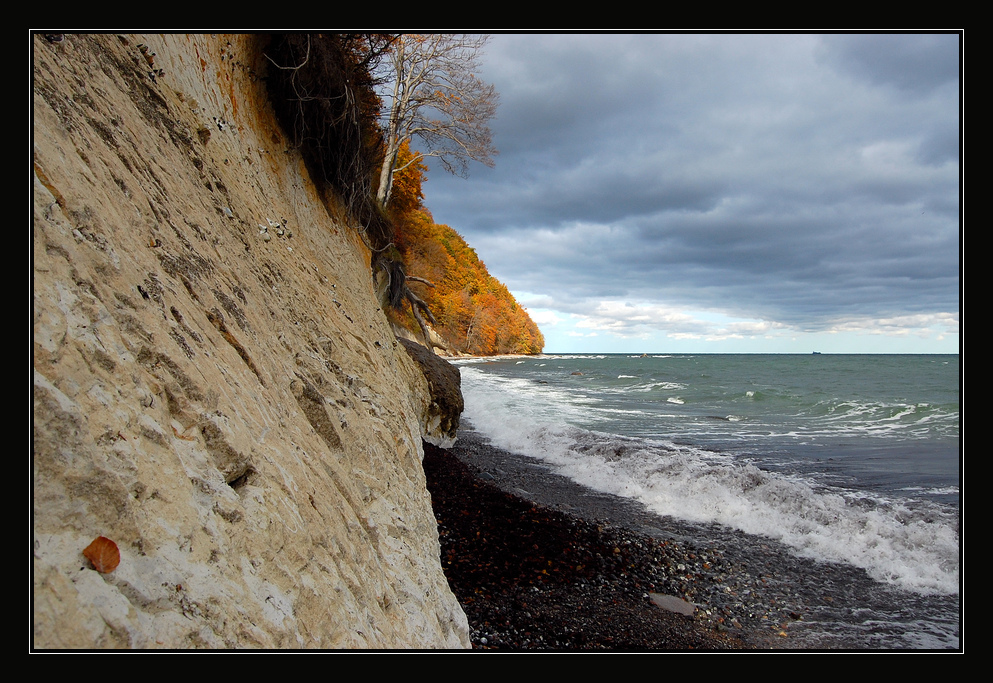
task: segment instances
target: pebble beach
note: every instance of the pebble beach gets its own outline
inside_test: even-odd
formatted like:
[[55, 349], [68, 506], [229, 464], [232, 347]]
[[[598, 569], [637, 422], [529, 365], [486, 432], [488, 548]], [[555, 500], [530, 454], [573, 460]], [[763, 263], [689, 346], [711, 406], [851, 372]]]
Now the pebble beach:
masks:
[[674, 529], [664, 529], [634, 503], [585, 489], [543, 468], [491, 447], [472, 432], [463, 432], [457, 444], [447, 451], [426, 444], [424, 465], [439, 527], [443, 565], [451, 587], [469, 617], [473, 649], [510, 651], [545, 650], [676, 651], [770, 649], [788, 647], [788, 624], [801, 616], [786, 605], [760, 604], [750, 582], [764, 583], [767, 577], [749, 575], [717, 549], [698, 546]]
[[[902, 629], [901, 624], [879, 624], [876, 635], [864, 633], [866, 620], [888, 608], [893, 598], [858, 568], [801, 558], [772, 541], [707, 525], [694, 525], [651, 514], [638, 503], [588, 489], [550, 470], [545, 464], [495, 448], [468, 427], [448, 451], [425, 444], [424, 467], [439, 527], [442, 565], [452, 589], [467, 614], [474, 650], [567, 652], [578, 651], [860, 651], [891, 648], [892, 629]], [[919, 609], [933, 609], [926, 596]], [[851, 625], [859, 627], [856, 639], [851, 636]]]

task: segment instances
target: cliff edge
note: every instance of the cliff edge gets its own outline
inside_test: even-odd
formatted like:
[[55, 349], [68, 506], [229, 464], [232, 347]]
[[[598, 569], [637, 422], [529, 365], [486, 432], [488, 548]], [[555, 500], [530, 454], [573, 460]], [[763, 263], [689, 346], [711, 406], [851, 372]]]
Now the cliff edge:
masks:
[[[35, 648], [468, 648], [467, 621], [441, 570], [437, 530], [423, 474], [421, 437], [439, 424], [426, 378], [396, 339], [373, 293], [369, 251], [357, 230], [327, 208], [271, 111], [262, 78], [271, 65], [251, 35], [33, 35], [33, 629]], [[122, 559], [113, 571], [101, 574], [81, 552], [99, 535], [115, 541]]]

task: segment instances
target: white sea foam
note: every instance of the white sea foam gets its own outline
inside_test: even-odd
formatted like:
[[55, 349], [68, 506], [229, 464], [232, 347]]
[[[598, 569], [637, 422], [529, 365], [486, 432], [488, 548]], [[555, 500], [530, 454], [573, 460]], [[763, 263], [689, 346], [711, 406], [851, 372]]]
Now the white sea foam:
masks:
[[659, 382], [652, 382], [640, 388], [641, 391], [651, 391], [656, 389], [667, 390], [679, 390], [687, 388], [685, 384], [667, 381], [661, 381]]

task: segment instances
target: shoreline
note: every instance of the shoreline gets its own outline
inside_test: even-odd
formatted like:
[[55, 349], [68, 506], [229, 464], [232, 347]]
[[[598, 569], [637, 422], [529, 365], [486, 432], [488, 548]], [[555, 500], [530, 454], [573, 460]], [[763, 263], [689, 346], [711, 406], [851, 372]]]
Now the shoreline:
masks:
[[[605, 365], [589, 389], [571, 391], [570, 370], [586, 370], [582, 359], [534, 368], [509, 361], [492, 368], [462, 369], [464, 390], [473, 403], [451, 452], [474, 476], [531, 505], [676, 544], [683, 557], [708, 555], [706, 561], [675, 561], [684, 568], [665, 567], [664, 577], [641, 575], [667, 588], [649, 589], [696, 603], [696, 618], [740, 639], [746, 648], [797, 651], [947, 651], [961, 648], [961, 595], [935, 579], [934, 588], [918, 579], [945, 576], [958, 565], [946, 540], [954, 531], [954, 505], [924, 500], [903, 512], [901, 486], [919, 482], [915, 469], [944, 466], [931, 451], [900, 453], [901, 461], [803, 459], [794, 470], [813, 479], [810, 489], [779, 477], [792, 472], [792, 444], [757, 439], [741, 451], [747, 456], [739, 469], [732, 458], [716, 457], [714, 467], [698, 467], [698, 459], [681, 457], [682, 444], [728, 442], [730, 453], [738, 453], [739, 427], [699, 420], [674, 447], [628, 445], [628, 427], [637, 434], [642, 425], [623, 421], [611, 413], [654, 415], [650, 397], [616, 398], [616, 386], [635, 374], [623, 361]], [[714, 362], [745, 383], [744, 363]], [[938, 409], [936, 424], [954, 432], [943, 407]], [[866, 448], [856, 429], [865, 425], [855, 420], [851, 445]], [[616, 491], [619, 498], [578, 486], [572, 477], [602, 491]], [[754, 470], [767, 470], [757, 481], [776, 484], [756, 490]], [[594, 401], [599, 404], [586, 421], [584, 408]], [[484, 382], [488, 372], [511, 381]], [[850, 476], [853, 487], [829, 485]], [[564, 424], [578, 424], [577, 431], [556, 428]], [[761, 367], [774, 370], [782, 364], [762, 362]], [[541, 380], [553, 385], [546, 399]], [[735, 412], [731, 405], [714, 415]], [[729, 507], [739, 518], [722, 514]], [[494, 445], [508, 443], [509, 453]], [[892, 502], [883, 494], [893, 489]]]
[[[854, 566], [802, 557], [775, 540], [711, 524], [694, 524], [648, 512], [639, 502], [591, 490], [557, 473], [541, 461], [495, 448], [465, 420], [455, 443], [448, 451], [425, 446], [424, 466], [439, 526], [442, 566], [451, 588], [468, 616], [473, 649], [524, 650], [693, 651], [697, 650], [949, 652], [961, 649], [953, 614], [961, 616], [959, 596], [913, 594], [872, 579], [867, 572]], [[692, 617], [665, 612], [652, 604], [651, 593], [673, 596], [696, 606]], [[956, 633], [955, 641], [940, 642], [950, 628]], [[935, 621], [920, 624], [924, 613]]]
[[[462, 429], [456, 444], [446, 451], [425, 443], [424, 465], [439, 527], [442, 565], [450, 585], [468, 617], [473, 648], [491, 650], [532, 650], [687, 651], [791, 649], [786, 630], [799, 613], [758, 603], [741, 567], [707, 544], [698, 529], [683, 529], [643, 510], [639, 504], [587, 489], [539, 464], [492, 447], [470, 429]], [[692, 616], [660, 607], [667, 600], [658, 596], [668, 596], [670, 608], [692, 612]]]

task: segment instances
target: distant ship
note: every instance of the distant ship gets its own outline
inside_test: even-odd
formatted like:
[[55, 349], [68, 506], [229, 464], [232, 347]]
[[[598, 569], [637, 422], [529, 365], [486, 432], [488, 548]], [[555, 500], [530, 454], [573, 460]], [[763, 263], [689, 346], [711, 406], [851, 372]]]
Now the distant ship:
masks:
[[814, 350], [813, 355], [821, 355], [821, 352], [817, 351], [815, 351]]

